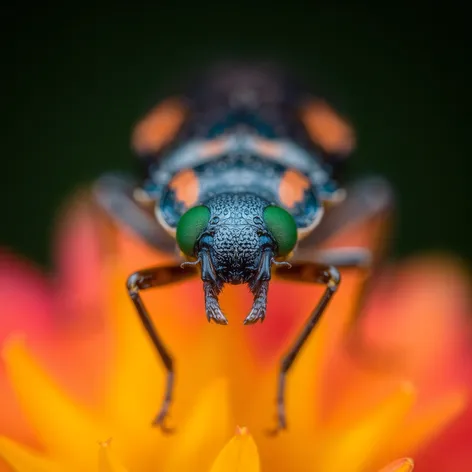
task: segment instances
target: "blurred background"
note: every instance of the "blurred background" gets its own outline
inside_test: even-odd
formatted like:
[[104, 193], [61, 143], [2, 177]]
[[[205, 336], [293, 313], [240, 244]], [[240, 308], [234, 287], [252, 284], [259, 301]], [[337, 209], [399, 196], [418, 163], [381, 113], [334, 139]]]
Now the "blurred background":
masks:
[[153, 102], [178, 91], [193, 69], [226, 58], [269, 58], [284, 62], [300, 71], [315, 88], [322, 87], [340, 110], [352, 120], [358, 131], [359, 146], [349, 165], [347, 178], [379, 172], [389, 178], [398, 192], [399, 216], [393, 255], [402, 256], [426, 250], [446, 250], [472, 262], [470, 147], [471, 115], [467, 98], [470, 82], [467, 14], [449, 3], [447, 9], [386, 3], [374, 7], [344, 6], [334, 2], [305, 6], [288, 3], [268, 7], [222, 2], [218, 8], [186, 7], [155, 2], [153, 7], [134, 4], [130, 7], [90, 8], [72, 6], [31, 7], [24, 5], [3, 7], [4, 24], [2, 47], [3, 74], [1, 202], [0, 243], [45, 265], [50, 265], [50, 240], [55, 216], [61, 203], [76, 187], [88, 184], [105, 171], [116, 170], [135, 171], [136, 164], [128, 144], [132, 125]]

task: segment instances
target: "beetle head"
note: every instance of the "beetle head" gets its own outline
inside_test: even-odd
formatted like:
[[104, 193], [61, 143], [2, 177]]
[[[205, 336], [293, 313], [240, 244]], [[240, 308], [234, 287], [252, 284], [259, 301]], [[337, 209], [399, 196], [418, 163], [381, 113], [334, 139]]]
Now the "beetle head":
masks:
[[246, 323], [251, 323], [264, 318], [265, 314], [268, 283], [271, 277], [271, 266], [279, 258], [287, 257], [293, 249], [297, 240], [297, 229], [294, 219], [286, 210], [270, 204], [261, 198], [251, 194], [223, 194], [212, 198], [203, 204], [192, 208], [183, 215], [178, 223], [176, 237], [181, 251], [190, 258], [201, 265], [201, 276], [204, 286], [207, 317], [221, 324], [227, 323], [218, 303], [218, 296], [225, 284], [248, 284], [254, 296], [253, 310], [246, 319]]

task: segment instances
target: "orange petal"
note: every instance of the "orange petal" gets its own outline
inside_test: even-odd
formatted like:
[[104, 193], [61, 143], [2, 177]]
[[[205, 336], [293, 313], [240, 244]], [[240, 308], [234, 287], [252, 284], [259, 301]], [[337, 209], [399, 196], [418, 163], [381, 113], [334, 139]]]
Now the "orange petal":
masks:
[[392, 394], [379, 404], [375, 406], [362, 418], [354, 424], [341, 427], [337, 430], [327, 434], [330, 438], [325, 447], [319, 446], [317, 452], [320, 456], [319, 470], [347, 471], [354, 472], [363, 470], [372, 458], [385, 448], [385, 444], [395, 440], [393, 433], [404, 420], [405, 416], [412, 406], [416, 395], [413, 386], [407, 383], [402, 383]]
[[219, 454], [209, 472], [260, 472], [260, 465], [259, 456], [256, 445], [252, 437], [245, 428], [238, 428], [235, 436], [230, 440]]
[[467, 396], [465, 391], [455, 391], [440, 398], [436, 401], [431, 403], [420, 412], [413, 416], [411, 420], [401, 426], [395, 434], [395, 440], [386, 446], [385, 456], [393, 457], [417, 450], [420, 446], [424, 447], [435, 437], [463, 411], [467, 403]]
[[461, 381], [472, 353], [469, 340], [472, 326], [468, 325], [468, 315], [471, 311], [468, 281], [460, 266], [447, 258], [417, 258], [403, 264], [397, 268], [393, 276], [385, 276], [373, 296], [365, 321], [365, 334], [381, 350], [386, 347], [390, 350], [395, 349], [401, 356], [403, 373], [417, 382], [428, 383], [428, 390], [434, 390], [450, 386], [454, 382]]
[[81, 409], [70, 397], [55, 384], [36, 362], [27, 350], [21, 341], [11, 339], [5, 348], [4, 355], [10, 378], [24, 410], [49, 454], [61, 460], [68, 461], [77, 466], [79, 470], [93, 470], [97, 463], [96, 452], [93, 441], [108, 434], [105, 428], [94, 418]]
[[64, 469], [58, 465], [46, 459], [36, 452], [27, 449], [23, 446], [16, 443], [5, 437], [0, 437], [0, 457], [4, 459], [12, 468], [13, 472], [59, 472]]
[[410, 458], [402, 458], [404, 459], [399, 459], [391, 463], [385, 467], [380, 470], [379, 472], [412, 472], [414, 468], [414, 461]]
[[66, 202], [63, 212], [59, 215], [56, 229], [54, 249], [55, 262], [58, 272], [56, 289], [59, 293], [57, 298], [58, 310], [65, 314], [69, 320], [73, 318], [76, 330], [89, 323], [97, 323], [97, 319], [103, 304], [103, 266], [111, 245], [104, 232], [104, 225], [100, 220], [100, 216], [96, 207], [92, 206], [89, 195], [84, 191], [80, 191]]

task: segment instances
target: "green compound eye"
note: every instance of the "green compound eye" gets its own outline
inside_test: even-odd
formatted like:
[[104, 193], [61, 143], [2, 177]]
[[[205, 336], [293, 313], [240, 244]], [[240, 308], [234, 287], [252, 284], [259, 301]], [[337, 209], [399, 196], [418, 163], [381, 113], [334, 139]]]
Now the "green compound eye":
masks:
[[201, 205], [192, 208], [185, 213], [179, 220], [176, 230], [176, 240], [182, 252], [189, 256], [194, 256], [194, 247], [199, 237], [207, 225], [210, 219], [210, 210], [205, 206]]
[[264, 211], [264, 220], [267, 227], [277, 243], [279, 256], [284, 256], [289, 254], [295, 246], [297, 241], [297, 227], [294, 219], [291, 214], [281, 207], [275, 206], [267, 206]]

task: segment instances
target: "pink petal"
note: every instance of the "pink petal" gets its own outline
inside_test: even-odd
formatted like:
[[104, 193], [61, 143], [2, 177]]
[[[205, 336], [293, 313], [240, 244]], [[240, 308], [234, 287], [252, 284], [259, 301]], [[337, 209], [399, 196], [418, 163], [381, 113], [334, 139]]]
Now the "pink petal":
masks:
[[[19, 258], [3, 249], [0, 249], [0, 349], [8, 337], [15, 333], [20, 333], [27, 338], [30, 343], [37, 346], [49, 344], [55, 328], [53, 313], [53, 301], [52, 290], [47, 280], [34, 265]], [[5, 434], [12, 438], [30, 445], [37, 445], [34, 434], [30, 429], [18, 403], [9, 381], [6, 376], [3, 361], [0, 357], [0, 390], [1, 394], [0, 411], [0, 435]]]
[[381, 350], [386, 348], [403, 354], [402, 361], [406, 369], [405, 373], [423, 383], [428, 383], [430, 389], [448, 387], [457, 383], [464, 384], [464, 376], [472, 359], [472, 350], [470, 342], [472, 338], [472, 326], [468, 319], [472, 311], [469, 283], [465, 274], [459, 264], [445, 258], [429, 258], [423, 257], [404, 263], [396, 271], [383, 277], [370, 301], [364, 325], [365, 335], [372, 345]]
[[65, 209], [59, 217], [56, 229], [54, 248], [54, 254], [57, 274], [55, 278], [56, 290], [56, 310], [60, 315], [63, 321], [80, 319], [82, 325], [88, 321], [97, 322], [93, 319], [102, 309], [105, 296], [104, 289], [102, 282], [104, 264], [110, 248], [110, 241], [101, 221], [102, 216], [90, 200], [90, 196], [83, 191], [75, 195], [65, 204]]
[[12, 254], [0, 249], [0, 298], [1, 302], [0, 319], [0, 345], [11, 332], [19, 331], [34, 337], [41, 336], [53, 328], [54, 321], [52, 315], [53, 300], [51, 288], [46, 279], [37, 268], [30, 263], [21, 260]]
[[[444, 470], [448, 472], [463, 472], [472, 470], [472, 453], [470, 445], [470, 439], [472, 436], [472, 402], [469, 406], [465, 413], [454, 422], [420, 454], [414, 459], [418, 466], [418, 470]], [[472, 377], [470, 383], [472, 392]]]

